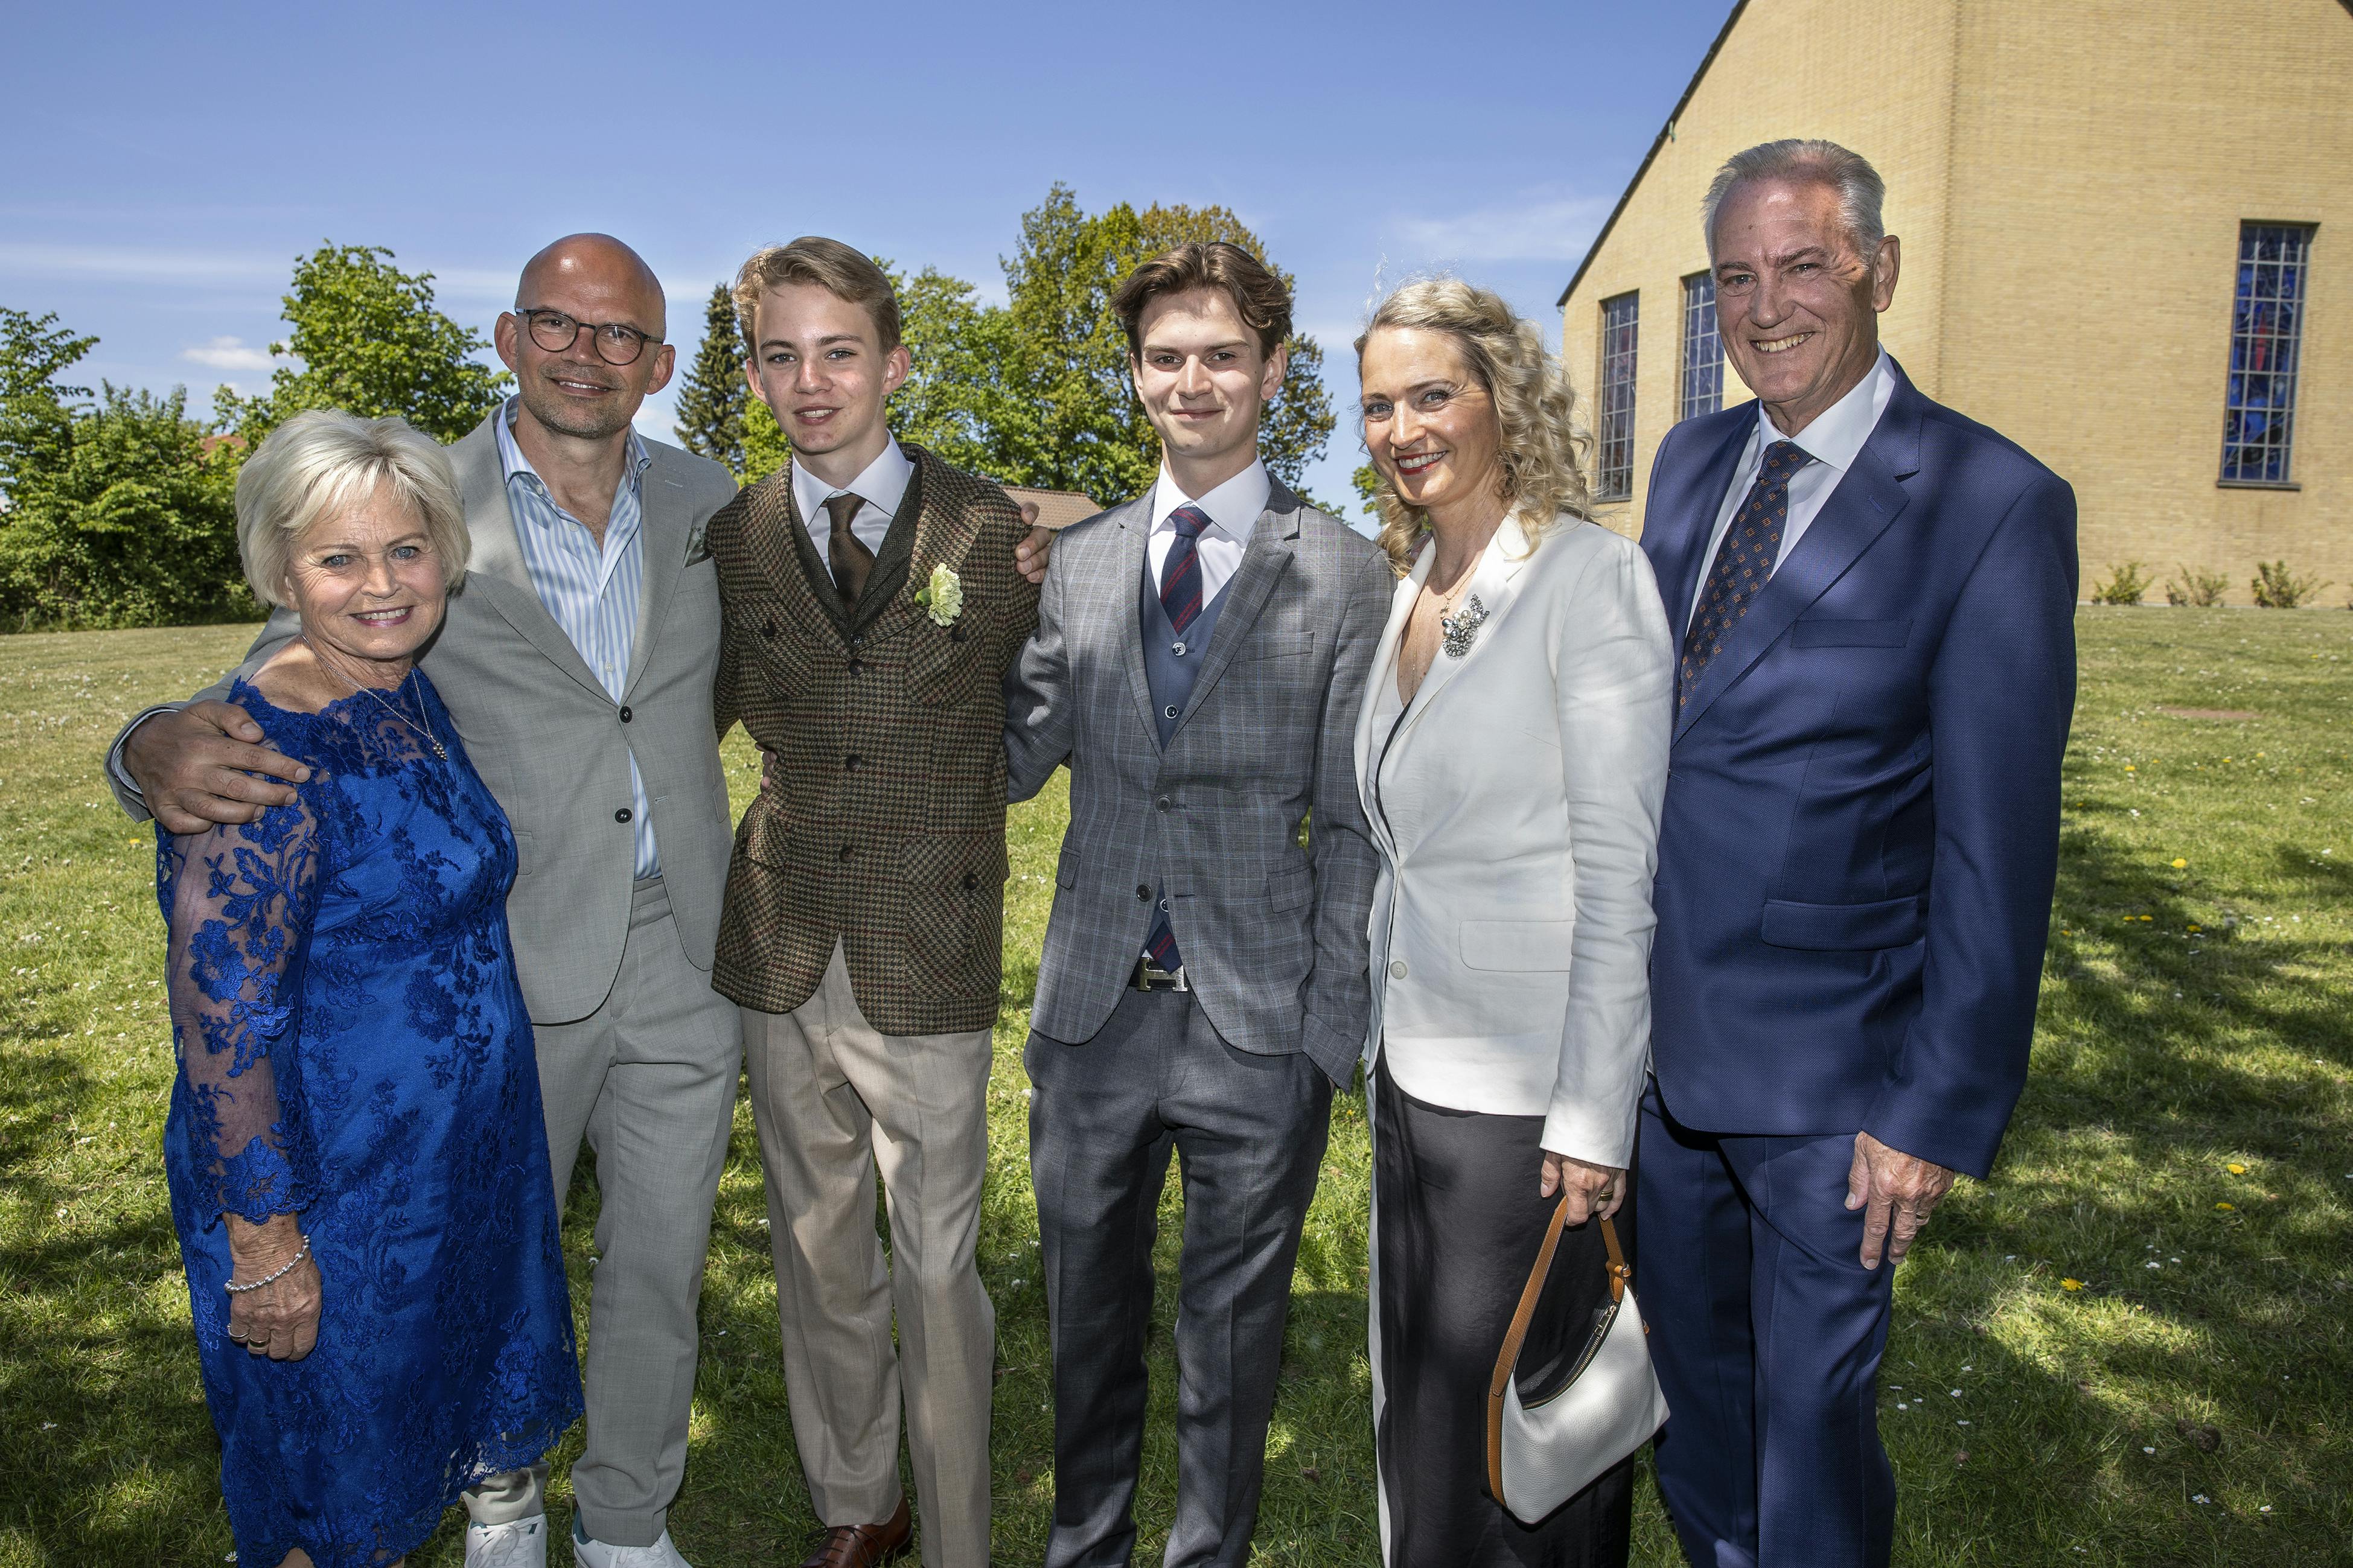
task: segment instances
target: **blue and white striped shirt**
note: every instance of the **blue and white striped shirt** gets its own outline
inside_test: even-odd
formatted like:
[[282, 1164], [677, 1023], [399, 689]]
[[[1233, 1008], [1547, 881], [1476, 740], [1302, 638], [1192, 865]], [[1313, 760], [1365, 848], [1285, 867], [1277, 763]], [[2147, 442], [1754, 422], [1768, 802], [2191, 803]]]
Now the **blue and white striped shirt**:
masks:
[[[639, 609], [642, 583], [642, 476], [652, 459], [634, 428], [628, 434], [625, 470], [615, 494], [601, 548], [589, 528], [557, 504], [512, 437], [515, 400], [510, 399], [494, 425], [509, 504], [525, 566], [538, 595], [608, 694], [618, 703], [626, 689]], [[641, 879], [660, 874], [648, 797], [634, 755], [629, 763], [636, 877]]]

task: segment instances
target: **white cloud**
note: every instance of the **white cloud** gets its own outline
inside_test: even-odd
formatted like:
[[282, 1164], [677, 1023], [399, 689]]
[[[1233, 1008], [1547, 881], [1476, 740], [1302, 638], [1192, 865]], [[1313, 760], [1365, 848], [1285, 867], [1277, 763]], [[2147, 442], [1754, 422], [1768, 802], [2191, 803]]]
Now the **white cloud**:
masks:
[[1572, 195], [1493, 205], [1445, 217], [1410, 217], [1398, 221], [1395, 231], [1405, 246], [1417, 256], [1471, 261], [1547, 259], [1567, 262], [1583, 254], [1611, 207], [1610, 198]]
[[178, 252], [155, 247], [79, 246], [0, 242], [0, 271], [37, 277], [166, 284], [283, 284], [290, 271], [290, 258]]
[[248, 345], [237, 336], [216, 336], [203, 345], [183, 349], [181, 358], [221, 370], [269, 370], [275, 362], [267, 350]]

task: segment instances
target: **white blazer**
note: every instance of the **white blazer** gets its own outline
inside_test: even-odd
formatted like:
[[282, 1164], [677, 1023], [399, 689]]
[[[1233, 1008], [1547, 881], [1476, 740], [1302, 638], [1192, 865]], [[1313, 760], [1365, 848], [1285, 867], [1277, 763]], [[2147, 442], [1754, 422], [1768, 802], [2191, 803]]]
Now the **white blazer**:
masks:
[[1369, 920], [1373, 1005], [1365, 1062], [1382, 1060], [1405, 1093], [1456, 1110], [1546, 1117], [1542, 1147], [1602, 1165], [1628, 1164], [1649, 1052], [1652, 878], [1672, 718], [1672, 644], [1650, 563], [1631, 541], [1567, 515], [1532, 551], [1517, 521], [1506, 520], [1477, 564], [1462, 607], [1482, 606], [1486, 617], [1461, 658], [1441, 649], [1409, 708], [1394, 712], [1397, 659], [1404, 626], [1432, 561], [1429, 546], [1397, 590], [1370, 679], [1390, 683], [1386, 721], [1377, 686], [1364, 702], [1356, 745], [1360, 795], [1383, 861]]

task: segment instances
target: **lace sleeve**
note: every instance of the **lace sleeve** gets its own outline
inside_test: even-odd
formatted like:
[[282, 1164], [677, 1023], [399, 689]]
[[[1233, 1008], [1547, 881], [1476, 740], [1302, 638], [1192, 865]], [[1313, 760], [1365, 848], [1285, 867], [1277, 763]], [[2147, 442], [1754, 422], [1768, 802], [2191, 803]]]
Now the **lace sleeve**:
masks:
[[301, 1210], [309, 1202], [311, 1162], [301, 1113], [297, 1042], [302, 972], [322, 868], [319, 825], [307, 801], [269, 810], [259, 822], [163, 840], [162, 868], [170, 879], [167, 983], [176, 1058], [188, 1093], [195, 1165], [207, 1194], [206, 1207], [259, 1223], [273, 1215]]

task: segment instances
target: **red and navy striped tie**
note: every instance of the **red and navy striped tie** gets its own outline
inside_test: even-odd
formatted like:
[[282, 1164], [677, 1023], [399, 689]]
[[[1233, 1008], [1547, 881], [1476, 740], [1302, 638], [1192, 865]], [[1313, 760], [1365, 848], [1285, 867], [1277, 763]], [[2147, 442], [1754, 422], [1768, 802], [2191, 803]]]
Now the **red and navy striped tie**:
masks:
[[1173, 629], [1181, 635], [1204, 608], [1203, 576], [1197, 544], [1199, 535], [1212, 526], [1210, 518], [1190, 504], [1177, 508], [1168, 517], [1176, 535], [1163, 563], [1159, 590], [1162, 605]]

